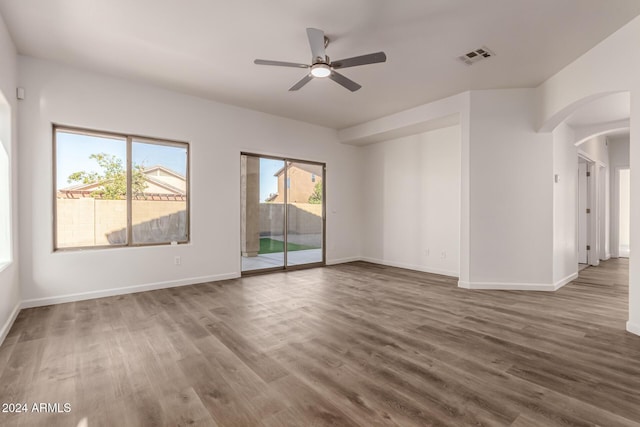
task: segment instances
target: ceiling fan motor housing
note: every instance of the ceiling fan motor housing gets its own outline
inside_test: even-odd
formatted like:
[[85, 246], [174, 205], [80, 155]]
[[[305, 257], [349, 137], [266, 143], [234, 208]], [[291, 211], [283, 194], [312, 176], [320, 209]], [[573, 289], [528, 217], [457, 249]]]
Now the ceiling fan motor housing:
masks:
[[319, 64], [330, 64], [330, 59], [328, 55], [323, 56], [325, 57], [318, 57], [311, 61], [312, 63], [312, 65]]

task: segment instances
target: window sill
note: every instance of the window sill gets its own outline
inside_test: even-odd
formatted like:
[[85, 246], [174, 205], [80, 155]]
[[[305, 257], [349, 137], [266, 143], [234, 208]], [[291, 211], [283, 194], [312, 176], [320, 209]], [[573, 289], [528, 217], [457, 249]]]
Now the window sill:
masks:
[[0, 273], [9, 267], [13, 262], [11, 261], [0, 261]]
[[70, 247], [58, 248], [53, 250], [53, 254], [70, 253], [84, 253], [107, 250], [107, 251], [121, 249], [138, 249], [153, 248], [174, 247], [187, 245], [191, 245], [191, 241], [185, 241], [174, 244], [166, 242], [162, 243], [146, 244], [124, 245], [87, 246], [85, 247]]

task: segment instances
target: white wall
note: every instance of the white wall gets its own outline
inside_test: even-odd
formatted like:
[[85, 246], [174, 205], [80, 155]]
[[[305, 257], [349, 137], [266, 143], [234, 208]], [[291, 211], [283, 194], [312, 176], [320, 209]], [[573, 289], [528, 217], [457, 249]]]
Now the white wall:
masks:
[[624, 167], [628, 168], [630, 164], [629, 151], [630, 147], [629, 134], [623, 136], [617, 137], [610, 137], [607, 139], [608, 143], [609, 153], [609, 161], [612, 171], [616, 167]]
[[[469, 225], [469, 167], [470, 161], [469, 157], [470, 131], [469, 123], [470, 105], [470, 92], [465, 92], [437, 101], [419, 106], [349, 128], [338, 131], [339, 140], [345, 143], [359, 145], [363, 145], [411, 136], [437, 129], [452, 126], [451, 120], [455, 119], [455, 123], [460, 129], [460, 175], [461, 183], [460, 187], [459, 260], [459, 278], [461, 282], [469, 282], [469, 238], [470, 234]], [[366, 177], [362, 174], [361, 188], [366, 188]], [[363, 227], [363, 240], [367, 238]], [[384, 207], [378, 206], [381, 212]], [[366, 200], [362, 199], [363, 207]]]
[[[359, 229], [360, 217], [359, 194], [360, 162], [356, 148], [338, 143], [336, 131], [325, 128], [180, 94], [158, 88], [59, 65], [48, 61], [19, 57], [19, 84], [26, 89], [27, 99], [21, 102], [19, 114], [20, 144], [21, 282], [27, 306], [107, 294], [117, 287], [119, 292], [234, 277], [240, 274], [240, 151], [246, 151], [327, 162], [327, 259], [328, 263], [357, 258], [360, 254]], [[191, 243], [187, 245], [60, 252], [52, 253], [52, 123], [186, 141], [191, 142]], [[181, 255], [182, 265], [174, 266], [172, 258]]]
[[557, 283], [568, 277], [576, 277], [578, 266], [576, 233], [577, 221], [577, 177], [578, 159], [577, 150], [574, 144], [574, 132], [572, 128], [563, 123], [553, 131], [553, 163], [554, 175], [558, 175], [558, 182], [553, 184], [553, 282]]
[[[8, 230], [6, 222], [1, 231], [4, 235], [0, 240], [4, 245], [9, 241], [11, 245], [10, 251], [3, 251], [4, 255], [0, 267], [0, 345], [4, 339], [13, 320], [17, 314], [20, 298], [18, 256], [17, 169], [17, 142], [16, 99], [15, 95], [16, 85], [16, 69], [17, 63], [16, 50], [0, 15], [0, 99], [0, 117], [0, 138], [2, 145], [0, 149], [6, 152], [8, 165], [10, 169], [9, 194], [3, 194], [2, 202], [2, 209], [6, 209], [8, 203], [10, 211], [9, 225]], [[7, 231], [11, 234], [6, 236]]]
[[629, 141], [629, 135], [608, 138], [609, 155], [610, 165], [610, 198], [611, 214], [610, 225], [611, 247], [611, 257], [620, 257], [619, 248], [619, 216], [620, 212], [619, 205], [619, 177], [618, 172], [622, 169], [630, 168], [629, 150], [630, 148]]
[[618, 235], [619, 255], [628, 257], [630, 253], [630, 242], [629, 238], [630, 232], [630, 169], [625, 169], [619, 171], [619, 214]]
[[461, 128], [457, 125], [374, 144], [362, 148], [363, 170], [362, 188], [363, 204], [362, 218], [363, 222], [362, 237], [364, 259], [372, 262], [454, 276], [459, 275], [460, 237], [461, 142]]
[[[541, 129], [550, 131], [580, 105], [598, 97], [621, 91], [631, 92], [630, 143], [630, 154], [631, 168], [640, 163], [640, 107], [640, 53], [637, 48], [637, 43], [640, 38], [640, 16], [633, 20], [538, 87], [538, 123]], [[630, 259], [629, 308], [629, 321], [626, 326], [628, 330], [640, 335], [640, 259], [635, 259], [632, 254]], [[631, 174], [632, 197], [631, 202], [631, 218], [640, 218], [640, 192], [633, 189], [640, 188], [640, 174]], [[632, 225], [630, 243], [632, 247], [640, 246], [640, 228]]]
[[465, 287], [499, 289], [553, 289], [552, 277], [553, 217], [552, 207], [553, 199], [553, 143], [551, 135], [538, 133], [535, 127], [535, 91], [530, 89], [471, 91], [470, 141], [470, 282], [459, 284]]
[[[554, 145], [552, 134], [538, 133], [536, 123], [537, 98], [535, 89], [502, 90], [471, 91], [340, 131], [339, 136], [344, 141], [354, 141], [359, 144], [377, 140], [386, 135], [403, 132], [454, 113], [459, 114], [461, 133], [461, 159], [460, 286], [473, 288], [553, 290], [565, 283], [571, 276], [572, 272], [559, 276], [565, 271], [558, 267], [554, 270], [554, 203], [553, 171]], [[368, 201], [367, 212], [381, 212], [369, 220], [372, 225], [364, 228], [381, 228], [387, 220], [388, 203], [380, 198]], [[384, 246], [371, 244], [369, 233], [363, 232], [363, 253], [375, 259], [384, 258]], [[414, 264], [419, 262], [419, 246], [412, 246], [409, 254], [400, 255], [394, 251], [394, 259], [411, 259]], [[411, 223], [420, 222], [420, 215], [406, 219]], [[387, 157], [378, 153], [378, 163]], [[562, 248], [565, 252], [571, 250], [570, 246]], [[393, 247], [400, 246], [394, 241]]]

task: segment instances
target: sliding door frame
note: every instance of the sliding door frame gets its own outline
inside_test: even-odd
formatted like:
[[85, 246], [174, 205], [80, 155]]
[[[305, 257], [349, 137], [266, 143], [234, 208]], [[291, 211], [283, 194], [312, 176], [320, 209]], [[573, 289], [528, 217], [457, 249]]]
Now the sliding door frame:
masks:
[[[276, 267], [245, 271], [241, 271], [241, 276], [269, 273], [277, 271], [291, 271], [326, 266], [326, 163], [280, 156], [266, 155], [250, 152], [243, 152], [239, 156], [247, 156], [275, 160], [279, 160], [284, 162], [284, 183], [283, 187], [284, 197], [284, 212], [283, 216], [284, 226], [283, 234], [284, 238], [284, 265], [281, 267]], [[322, 170], [322, 261], [311, 263], [288, 266], [288, 213], [289, 209], [288, 202], [288, 189], [286, 185], [288, 176], [290, 163], [301, 163], [321, 166]]]

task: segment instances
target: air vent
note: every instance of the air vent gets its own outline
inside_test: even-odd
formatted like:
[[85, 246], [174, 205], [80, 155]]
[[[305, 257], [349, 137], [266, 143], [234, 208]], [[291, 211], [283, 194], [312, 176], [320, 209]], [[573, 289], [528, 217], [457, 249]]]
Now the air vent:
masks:
[[472, 51], [465, 54], [459, 57], [461, 61], [468, 65], [472, 65], [477, 62], [491, 57], [496, 55], [486, 47], [483, 47]]

